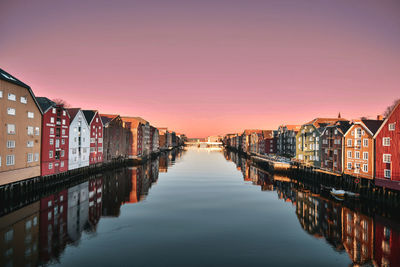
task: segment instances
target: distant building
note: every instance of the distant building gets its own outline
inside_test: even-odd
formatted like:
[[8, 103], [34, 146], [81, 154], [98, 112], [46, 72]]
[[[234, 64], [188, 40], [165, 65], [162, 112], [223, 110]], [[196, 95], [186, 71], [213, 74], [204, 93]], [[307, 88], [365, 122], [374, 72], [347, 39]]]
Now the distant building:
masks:
[[344, 152], [343, 156], [344, 158], [344, 173], [352, 176], [370, 179], [374, 179], [374, 142], [373, 137], [383, 122], [380, 120], [361, 120], [359, 121], [355, 121], [345, 134]]
[[128, 158], [133, 159], [142, 157], [143, 149], [142, 142], [143, 144], [143, 133], [144, 127], [142, 123], [137, 119], [134, 117], [121, 117], [124, 127], [128, 129], [129, 131], [129, 143]]
[[296, 136], [296, 159], [304, 163], [310, 164], [317, 167], [321, 167], [321, 160], [320, 137], [322, 132], [327, 125], [336, 123], [337, 121], [341, 121], [346, 119], [338, 118], [317, 118], [301, 126], [300, 130]]
[[110, 162], [114, 160], [126, 158], [128, 157], [129, 147], [129, 135], [130, 131], [124, 127], [122, 119], [119, 115], [101, 114], [101, 118], [103, 123], [104, 130], [103, 131], [103, 162]]
[[150, 151], [151, 153], [155, 153], [159, 151], [159, 130], [156, 128], [152, 126], [150, 126]]
[[381, 125], [374, 137], [376, 150], [375, 159], [375, 184], [393, 189], [400, 190], [400, 102], [399, 102]]
[[70, 117], [68, 111], [61, 105], [57, 105], [56, 103], [45, 97], [37, 97], [37, 101], [41, 107], [43, 113], [42, 126], [41, 171], [42, 176], [52, 175], [68, 171], [69, 145], [69, 135]]
[[338, 173], [343, 173], [342, 159], [343, 161], [342, 155], [343, 151], [342, 147], [344, 138], [344, 134], [346, 133], [350, 126], [350, 121], [339, 121], [334, 124], [331, 124], [325, 127], [321, 135], [321, 167], [328, 170]]
[[169, 139], [170, 134], [167, 128], [164, 127], [158, 128], [159, 134], [159, 148], [163, 150], [168, 149], [170, 146], [170, 142], [169, 144], [170, 137]]
[[1, 142], [0, 151], [0, 185], [6, 184], [34, 177], [40, 176], [40, 162], [42, 115], [40, 107], [30, 87], [2, 69], [0, 69], [0, 105], [1, 109], [0, 114], [1, 119], [0, 132], [0, 138]]
[[282, 125], [278, 127], [277, 136], [277, 152], [279, 155], [291, 157], [295, 157], [296, 155], [296, 136], [299, 131], [301, 127], [301, 125]]
[[69, 143], [68, 170], [71, 170], [87, 166], [89, 166], [90, 139], [90, 129], [88, 124], [81, 109], [77, 108], [72, 108], [67, 110], [70, 116], [69, 139]]
[[103, 161], [103, 124], [100, 115], [98, 111], [92, 110], [83, 110], [83, 113], [89, 126], [90, 130], [90, 147], [89, 164], [93, 164], [102, 163]]

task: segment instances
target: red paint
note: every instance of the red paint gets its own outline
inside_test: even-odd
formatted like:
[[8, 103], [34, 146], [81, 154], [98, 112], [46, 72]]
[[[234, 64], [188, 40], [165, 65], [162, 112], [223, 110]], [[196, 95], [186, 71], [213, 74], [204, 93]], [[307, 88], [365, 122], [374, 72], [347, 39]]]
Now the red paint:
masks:
[[96, 111], [95, 115], [92, 119], [92, 121], [88, 123], [90, 127], [90, 148], [89, 163], [90, 165], [103, 162], [103, 124], [100, 116], [98, 112]]
[[[392, 112], [385, 120], [380, 129], [375, 136], [375, 145], [376, 149], [375, 160], [375, 174], [376, 184], [379, 186], [383, 186], [398, 190], [400, 190], [400, 102]], [[391, 154], [391, 163], [383, 163], [383, 154]], [[390, 138], [390, 146], [383, 146], [383, 138]], [[391, 172], [390, 178], [385, 178], [385, 169], [390, 170]], [[395, 124], [395, 130], [389, 130], [389, 124]]]
[[[67, 110], [62, 107], [57, 105], [56, 107], [50, 108], [44, 112], [42, 120], [41, 165], [41, 175], [44, 176], [56, 174], [68, 171], [69, 140], [69, 131], [70, 117]], [[54, 128], [54, 132], [50, 131]], [[52, 151], [52, 155], [50, 155], [50, 151]]]

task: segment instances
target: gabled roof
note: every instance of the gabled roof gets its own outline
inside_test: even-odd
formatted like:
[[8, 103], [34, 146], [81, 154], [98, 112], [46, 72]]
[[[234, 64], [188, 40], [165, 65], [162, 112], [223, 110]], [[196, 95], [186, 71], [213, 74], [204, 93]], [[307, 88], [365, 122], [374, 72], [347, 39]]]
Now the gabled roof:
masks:
[[131, 117], [135, 119], [136, 119], [143, 124], [149, 124], [149, 122], [144, 119], [140, 117]]
[[264, 138], [274, 138], [274, 131], [272, 130], [262, 130], [262, 134]]
[[6, 81], [20, 86], [30, 90], [31, 89], [30, 86], [29, 86], [18, 79], [0, 68], [0, 79]]
[[121, 116], [121, 118], [125, 123], [129, 123], [130, 128], [136, 128], [142, 123], [136, 118], [138, 117], [129, 117]]
[[41, 114], [43, 114], [42, 110], [38, 102], [37, 101], [35, 96], [33, 92], [29, 86], [18, 79], [12, 75], [0, 68], [0, 79], [25, 88], [27, 89], [33, 99]]
[[288, 130], [295, 131], [299, 131], [301, 127], [301, 125], [284, 125]]
[[245, 129], [243, 133], [246, 135], [251, 135], [253, 133], [262, 133], [262, 130], [256, 129]]
[[97, 112], [98, 111], [92, 110], [82, 110], [83, 113], [89, 125], [90, 125]]
[[382, 128], [385, 126], [392, 115], [397, 109], [400, 109], [400, 101], [399, 101], [390, 113], [385, 119], [377, 131], [374, 136], [374, 138], [378, 135]]
[[317, 128], [326, 126], [330, 124], [335, 123], [338, 121], [343, 121], [347, 119], [341, 118], [316, 118], [311, 121], [304, 124], [307, 125], [311, 124], [313, 125]]
[[109, 114], [99, 114], [101, 118], [103, 125], [106, 126], [114, 120], [119, 117], [120, 117], [119, 115]]
[[362, 121], [367, 128], [371, 131], [372, 135], [374, 135], [378, 130], [382, 124], [384, 122], [381, 120], [362, 120]]
[[383, 121], [379, 120], [356, 120], [349, 128], [346, 132], [345, 135], [347, 135], [355, 125], [360, 125], [369, 132], [370, 135], [374, 136], [375, 134], [378, 130], [381, 125], [382, 125]]
[[336, 128], [344, 135], [351, 126], [351, 125], [350, 121], [337, 121], [336, 123], [327, 125], [321, 133], [324, 134], [325, 130], [329, 128]]
[[49, 99], [45, 97], [36, 97], [36, 99], [42, 111], [42, 113], [46, 113], [50, 108], [55, 107], [56, 107], [56, 103]]
[[72, 121], [80, 110], [82, 109], [79, 108], [69, 108], [65, 109], [67, 110], [70, 116], [70, 120]]

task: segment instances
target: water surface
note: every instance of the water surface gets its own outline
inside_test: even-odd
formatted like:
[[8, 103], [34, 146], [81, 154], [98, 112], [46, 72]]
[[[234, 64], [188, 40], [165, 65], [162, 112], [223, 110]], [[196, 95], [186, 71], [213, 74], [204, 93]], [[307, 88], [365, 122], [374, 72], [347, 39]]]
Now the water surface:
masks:
[[145, 165], [112, 171], [48, 193], [44, 193], [10, 212], [3, 204], [3, 215], [0, 219], [0, 265], [8, 266], [31, 265], [94, 266], [253, 266], [347, 266], [351, 264], [399, 264], [399, 224], [396, 220], [360, 212], [357, 207], [348, 206], [316, 193], [284, 175], [272, 175], [255, 166], [235, 153], [218, 150], [188, 148], [187, 150], [163, 155]]

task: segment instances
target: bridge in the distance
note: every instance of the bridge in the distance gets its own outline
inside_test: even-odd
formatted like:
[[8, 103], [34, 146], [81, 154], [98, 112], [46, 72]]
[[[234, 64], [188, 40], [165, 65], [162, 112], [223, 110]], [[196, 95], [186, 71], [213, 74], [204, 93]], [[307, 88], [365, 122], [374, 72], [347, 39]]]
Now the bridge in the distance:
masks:
[[190, 146], [207, 147], [222, 147], [222, 142], [216, 142], [200, 141], [189, 141], [184, 143], [186, 144], [184, 145]]

